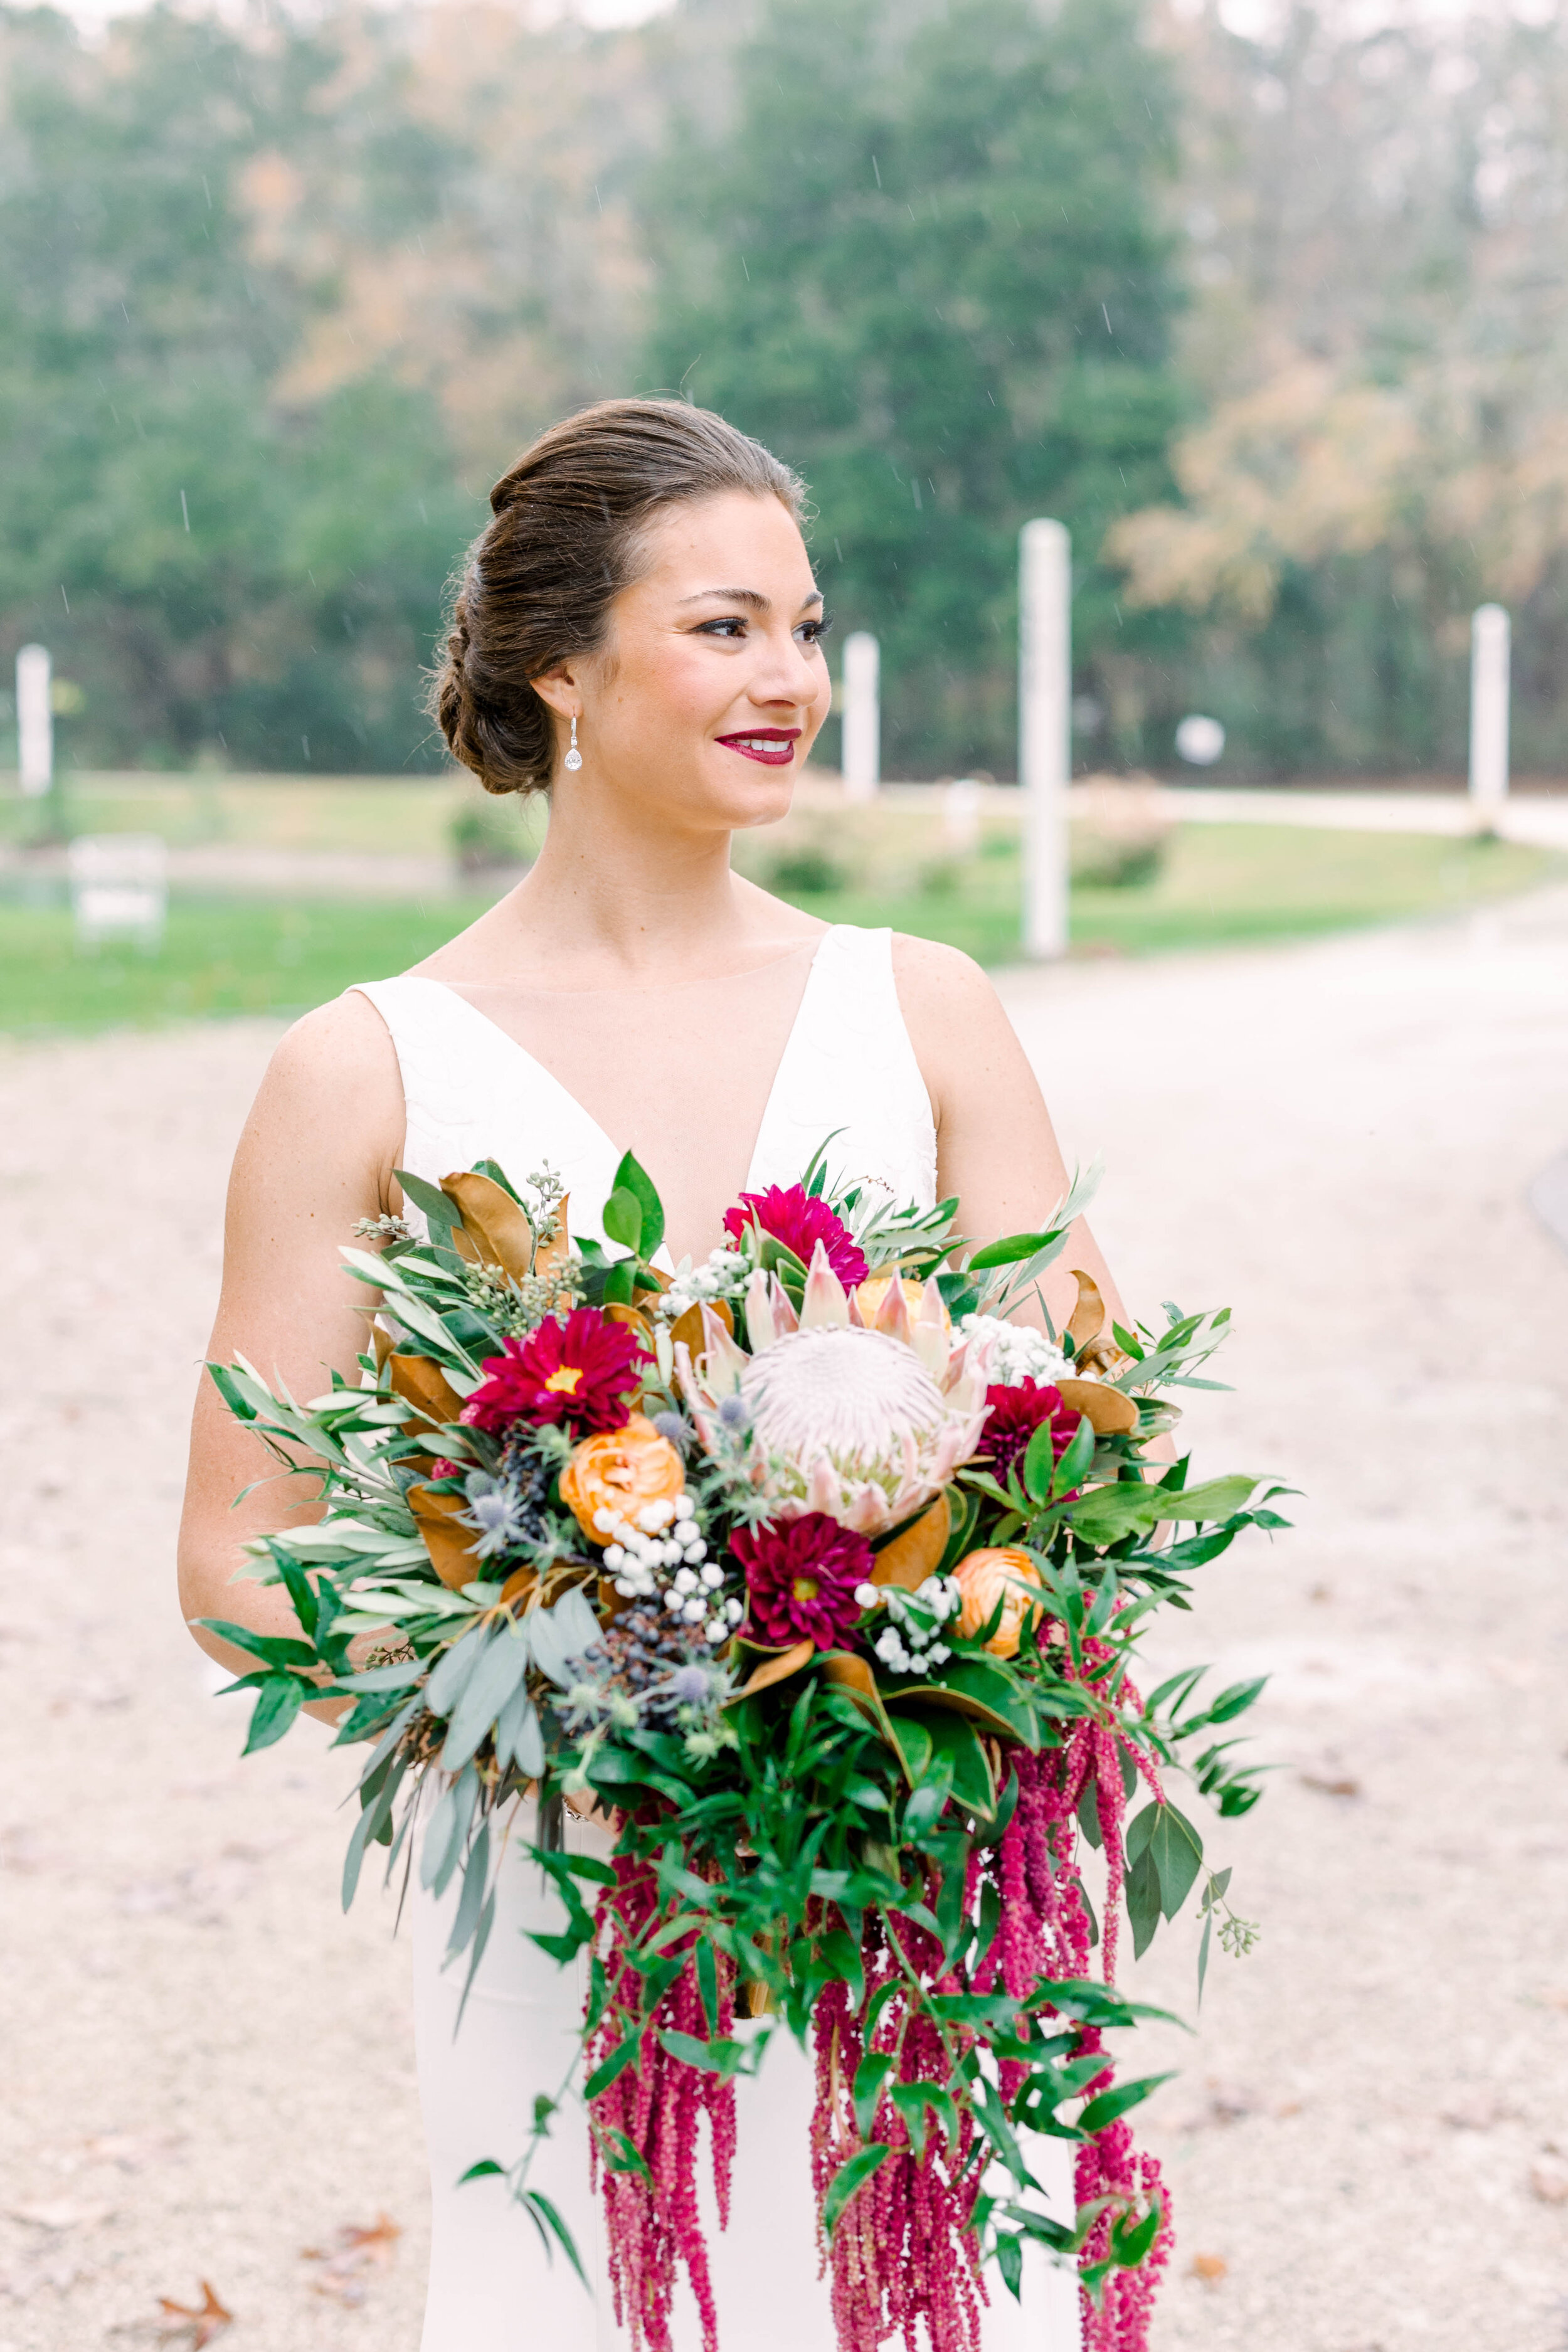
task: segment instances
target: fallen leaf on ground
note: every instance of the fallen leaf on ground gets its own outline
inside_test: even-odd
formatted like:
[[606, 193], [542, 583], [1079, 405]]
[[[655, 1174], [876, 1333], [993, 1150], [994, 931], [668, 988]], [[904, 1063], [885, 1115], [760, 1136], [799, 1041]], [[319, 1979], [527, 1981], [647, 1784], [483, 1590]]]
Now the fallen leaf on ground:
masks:
[[1189, 2266], [1189, 2273], [1210, 2286], [1215, 2285], [1226, 2275], [1228, 2265], [1224, 2258], [1215, 2253], [1198, 2252], [1193, 2255]]
[[163, 2296], [159, 2298], [160, 2307], [164, 2315], [163, 2331], [166, 2340], [187, 2333], [193, 2352], [198, 2352], [232, 2323], [234, 2315], [223, 2306], [209, 2282], [200, 2282], [204, 2302], [199, 2307], [186, 2306]]
[[1541, 2201], [1555, 2205], [1568, 2204], [1568, 2165], [1559, 2158], [1547, 2157], [1538, 2159], [1531, 2167], [1529, 2178], [1531, 2193]]
[[370, 2270], [389, 2265], [396, 2241], [402, 2233], [400, 2226], [383, 2212], [374, 2225], [344, 2224], [328, 2247], [301, 2249], [302, 2259], [322, 2265], [320, 2275], [312, 2284], [314, 2292], [352, 2305], [364, 2300], [363, 2274]]
[[1362, 1785], [1358, 1780], [1349, 1776], [1331, 1776], [1321, 1773], [1304, 1772], [1300, 1777], [1301, 1785], [1316, 1791], [1342, 1799], [1355, 1799], [1363, 1793]]

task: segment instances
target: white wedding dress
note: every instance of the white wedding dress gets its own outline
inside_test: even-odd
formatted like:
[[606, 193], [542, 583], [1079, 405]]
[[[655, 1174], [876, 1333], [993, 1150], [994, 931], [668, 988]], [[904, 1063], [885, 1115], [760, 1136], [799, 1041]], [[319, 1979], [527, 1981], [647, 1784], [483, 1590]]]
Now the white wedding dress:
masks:
[[[631, 2338], [616, 2326], [582, 2106], [568, 2103], [533, 2161], [529, 2182], [552, 2199], [571, 2229], [593, 2288], [587, 2292], [558, 2250], [550, 2260], [531, 2221], [493, 2179], [458, 2186], [468, 2167], [487, 2157], [508, 2166], [521, 2154], [536, 2094], [553, 2094], [567, 2071], [584, 1996], [582, 1969], [560, 1969], [525, 1935], [560, 1927], [558, 1900], [516, 1843], [501, 1870], [495, 1924], [459, 2028], [457, 2017], [468, 1960], [442, 1966], [458, 1886], [441, 1902], [412, 1893], [416, 2033], [433, 2190], [432, 2273], [421, 2352], [624, 2352]], [[827, 1135], [835, 1176], [880, 1178], [900, 1200], [935, 1203], [936, 1154], [931, 1109], [895, 993], [889, 933], [835, 926], [821, 939], [764, 1112], [745, 1189], [795, 1182]], [[402, 1165], [430, 1181], [490, 1156], [518, 1181], [548, 1161], [567, 1185], [574, 1233], [593, 1234], [622, 1151], [552, 1075], [508, 1034], [444, 983], [407, 976], [362, 986], [386, 1023], [401, 1064], [408, 1116]], [[757, 2077], [738, 2086], [738, 2149], [729, 2229], [720, 2232], [709, 2192], [706, 2211], [722, 2352], [836, 2352], [827, 2291], [818, 2275], [808, 2136], [813, 2094], [811, 2059], [781, 2032]], [[983, 2331], [985, 2352], [1077, 2352], [1080, 2335], [1075, 2279], [1031, 2249], [1020, 2305], [994, 2282]], [[1035, 2169], [1064, 2221], [1072, 2208], [1070, 2153], [1064, 2142], [1031, 2141]], [[674, 2331], [678, 2352], [699, 2352], [701, 2329], [683, 2281]], [[605, 1853], [603, 1836], [569, 1822], [570, 1843]], [[519, 1840], [532, 1834], [531, 1806], [520, 1813]]]

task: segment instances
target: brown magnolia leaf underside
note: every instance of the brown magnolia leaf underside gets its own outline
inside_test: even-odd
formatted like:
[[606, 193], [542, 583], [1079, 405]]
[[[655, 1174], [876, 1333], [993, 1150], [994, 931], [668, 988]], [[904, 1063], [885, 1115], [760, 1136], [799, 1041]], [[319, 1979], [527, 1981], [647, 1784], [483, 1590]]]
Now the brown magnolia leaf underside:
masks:
[[1140, 1425], [1137, 1406], [1126, 1393], [1099, 1381], [1063, 1378], [1055, 1383], [1065, 1405], [1072, 1412], [1088, 1417], [1097, 1434], [1133, 1432]]
[[439, 1494], [426, 1485], [414, 1485], [407, 1490], [406, 1500], [441, 1582], [455, 1591], [473, 1580], [478, 1571], [478, 1532], [461, 1524], [458, 1515], [467, 1508], [465, 1496]]
[[534, 1231], [527, 1213], [504, 1188], [491, 1179], [472, 1171], [448, 1174], [441, 1180], [440, 1189], [458, 1210], [463, 1223], [454, 1233], [454, 1244], [461, 1255], [481, 1263], [498, 1265], [516, 1282], [527, 1278], [534, 1265]]
[[416, 1415], [427, 1423], [440, 1424], [458, 1423], [464, 1400], [453, 1390], [438, 1365], [427, 1358], [394, 1352], [386, 1358], [389, 1384], [394, 1393], [415, 1408]]
[[914, 1523], [878, 1551], [870, 1580], [877, 1585], [892, 1585], [912, 1592], [934, 1571], [946, 1547], [951, 1527], [951, 1514], [945, 1492]]
[[[669, 1328], [672, 1345], [686, 1344], [695, 1363], [704, 1349], [706, 1342], [702, 1320], [702, 1305], [695, 1304], [685, 1310]], [[733, 1314], [727, 1302], [720, 1299], [707, 1302], [710, 1311], [716, 1314], [727, 1332], [732, 1337], [734, 1328]]]

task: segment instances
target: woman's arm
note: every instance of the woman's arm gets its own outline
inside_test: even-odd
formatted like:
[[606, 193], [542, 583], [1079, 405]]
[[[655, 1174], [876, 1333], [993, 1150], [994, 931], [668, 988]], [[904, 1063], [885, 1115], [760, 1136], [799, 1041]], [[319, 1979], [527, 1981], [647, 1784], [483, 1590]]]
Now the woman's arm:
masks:
[[[223, 1285], [208, 1356], [220, 1363], [244, 1353], [269, 1383], [277, 1377], [302, 1402], [327, 1390], [333, 1368], [354, 1378], [372, 1296], [348, 1275], [338, 1254], [358, 1219], [377, 1217], [388, 1208], [405, 1127], [397, 1059], [384, 1024], [368, 1000], [353, 992], [309, 1015], [287, 1034], [271, 1061], [239, 1143], [228, 1192]], [[196, 1398], [179, 1554], [180, 1600], [185, 1618], [221, 1617], [258, 1631], [289, 1634], [300, 1630], [282, 1587], [231, 1580], [247, 1539], [320, 1517], [313, 1477], [282, 1473], [253, 1433], [231, 1417], [205, 1371]], [[196, 1642], [224, 1664], [249, 1672], [257, 1661], [193, 1625]], [[236, 1508], [241, 1489], [263, 1480]]]
[[[894, 941], [894, 969], [900, 1001], [931, 1102], [937, 1129], [939, 1195], [959, 1198], [959, 1230], [979, 1242], [1040, 1228], [1071, 1181], [1035, 1075], [992, 984], [971, 958], [947, 946], [900, 935]], [[1080, 1266], [1097, 1281], [1110, 1315], [1126, 1323], [1126, 1314], [1106, 1264], [1086, 1223], [1080, 1219], [1040, 1286], [1058, 1329], [1069, 1318], [1078, 1297], [1072, 1270]]]

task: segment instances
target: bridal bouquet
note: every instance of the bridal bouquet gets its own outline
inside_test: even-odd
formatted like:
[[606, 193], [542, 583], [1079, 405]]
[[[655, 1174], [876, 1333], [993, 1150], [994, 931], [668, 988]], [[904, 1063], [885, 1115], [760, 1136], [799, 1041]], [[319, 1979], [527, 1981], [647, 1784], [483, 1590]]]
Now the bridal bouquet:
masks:
[[[1202, 1701], [1195, 1669], [1142, 1696], [1131, 1671], [1148, 1622], [1246, 1527], [1285, 1525], [1251, 1476], [1187, 1484], [1187, 1460], [1150, 1460], [1226, 1318], [1167, 1311], [1164, 1329], [1112, 1328], [1087, 1275], [1067, 1328], [1016, 1320], [1084, 1203], [1078, 1186], [1045, 1230], [968, 1249], [948, 1202], [928, 1213], [827, 1181], [821, 1154], [799, 1185], [742, 1197], [710, 1257], [662, 1272], [659, 1198], [629, 1154], [601, 1219], [607, 1244], [569, 1238], [566, 1202], [548, 1171], [516, 1187], [494, 1162], [404, 1190], [426, 1228], [392, 1217], [362, 1227], [346, 1265], [379, 1296], [361, 1381], [300, 1405], [244, 1362], [210, 1369], [228, 1405], [287, 1463], [320, 1469], [324, 1516], [252, 1546], [254, 1572], [287, 1586], [300, 1628], [290, 1640], [212, 1624], [258, 1661], [250, 1748], [277, 1739], [308, 1697], [345, 1697], [339, 1743], [367, 1743], [344, 1901], [372, 1844], [412, 1869], [416, 1798], [428, 1779], [416, 1867], [437, 1895], [458, 1882], [449, 1955], [477, 1967], [493, 1920], [495, 1875], [524, 1795], [537, 1794], [535, 1854], [562, 1895], [561, 1931], [536, 1938], [562, 1964], [589, 1956], [580, 2068], [603, 2196], [618, 2321], [650, 2352], [668, 2352], [674, 2283], [684, 2265], [713, 2352], [718, 2334], [695, 2184], [699, 2123], [706, 2116], [722, 2213], [736, 2085], [781, 2028], [812, 2041], [818, 2089], [809, 2151], [840, 2346], [859, 2352], [926, 2330], [933, 2352], [973, 2352], [991, 2276], [1016, 2294], [1029, 2242], [1078, 2261], [1090, 2352], [1140, 2352], [1172, 2225], [1158, 2171], [1125, 2120], [1155, 2083], [1116, 2079], [1104, 2036], [1147, 2015], [1114, 1990], [1122, 1914], [1137, 1951], [1194, 1897], [1203, 1937], [1241, 1950], [1250, 1937], [1167, 1784], [1179, 1763], [1223, 1816], [1246, 1811], [1259, 1791], [1221, 1730], [1258, 1696], [1252, 1682]], [[510, 2182], [549, 2243], [577, 2252], [531, 2165], [568, 2083], [541, 2086]], [[1053, 2216], [1030, 2167], [1036, 2134], [1076, 2147], [1076, 2216]], [[566, 1849], [562, 1804], [609, 1817], [601, 1854]]]

